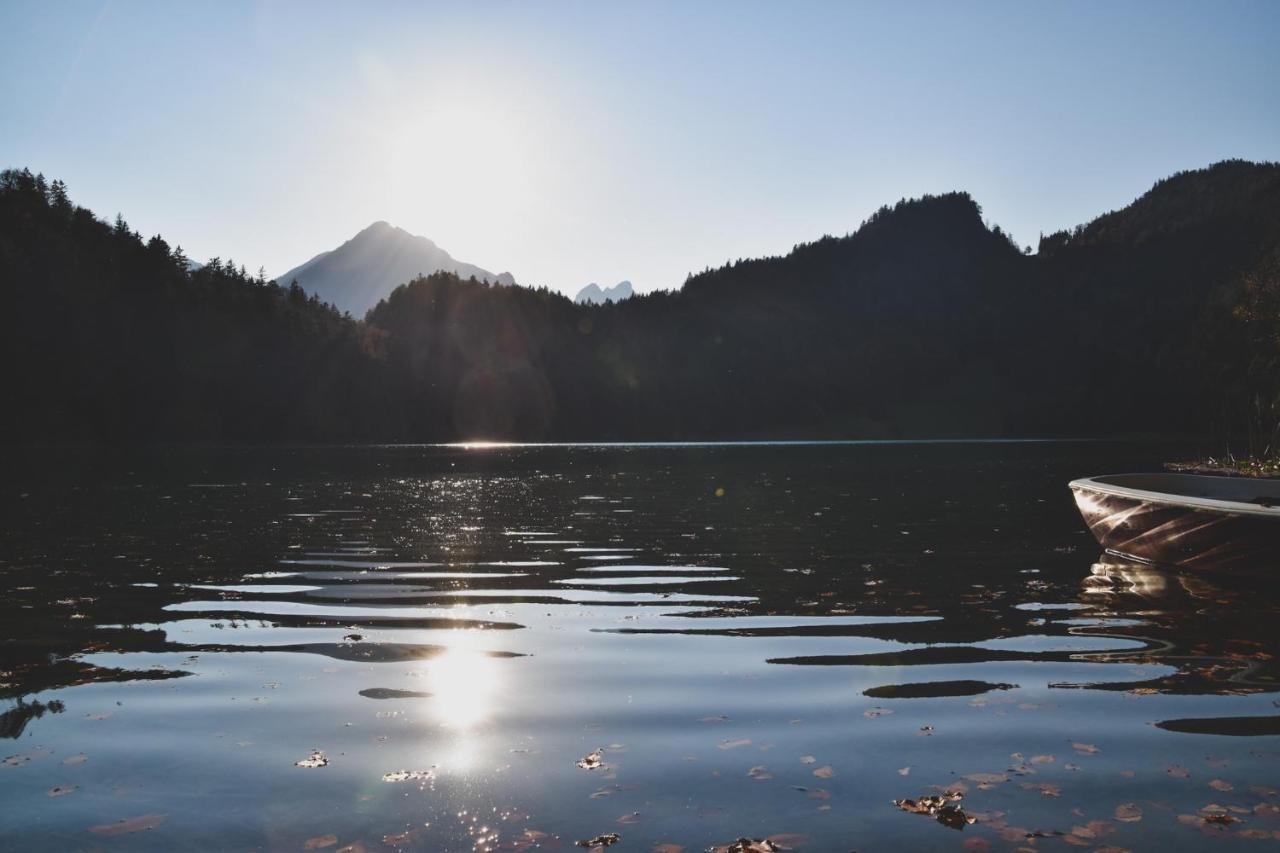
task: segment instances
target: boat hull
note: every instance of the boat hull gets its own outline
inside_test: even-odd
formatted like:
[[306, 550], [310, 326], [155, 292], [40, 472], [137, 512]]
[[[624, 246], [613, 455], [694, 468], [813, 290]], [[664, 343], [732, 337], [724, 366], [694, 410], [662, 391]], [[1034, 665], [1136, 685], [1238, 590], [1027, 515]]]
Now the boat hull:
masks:
[[1118, 494], [1092, 487], [1087, 480], [1070, 484], [1076, 503], [1091, 533], [1107, 551], [1137, 560], [1192, 569], [1266, 572], [1280, 567], [1280, 519], [1182, 504], [1176, 498], [1148, 499], [1138, 496]]

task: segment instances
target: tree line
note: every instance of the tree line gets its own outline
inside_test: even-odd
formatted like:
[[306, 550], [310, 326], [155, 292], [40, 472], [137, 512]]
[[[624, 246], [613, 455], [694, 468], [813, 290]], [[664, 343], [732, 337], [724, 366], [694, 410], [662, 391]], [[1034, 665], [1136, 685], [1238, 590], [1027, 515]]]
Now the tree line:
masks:
[[965, 193], [928, 196], [882, 208], [852, 233], [798, 246], [786, 256], [737, 261], [690, 276], [681, 288], [602, 305], [579, 305], [548, 289], [491, 284], [439, 272], [402, 285], [361, 319], [351, 319], [303, 292], [216, 258], [198, 269], [159, 236], [144, 240], [122, 220], [107, 224], [68, 201], [66, 187], [21, 169], [0, 174], [0, 268], [6, 301], [3, 347], [14, 413], [2, 429], [9, 440], [424, 441], [477, 439], [646, 439], [1247, 434], [1261, 445], [1280, 408], [1280, 264], [1280, 165], [1229, 161], [1167, 178], [1131, 205], [1076, 229], [1044, 237], [1033, 254], [984, 221], [980, 207]]

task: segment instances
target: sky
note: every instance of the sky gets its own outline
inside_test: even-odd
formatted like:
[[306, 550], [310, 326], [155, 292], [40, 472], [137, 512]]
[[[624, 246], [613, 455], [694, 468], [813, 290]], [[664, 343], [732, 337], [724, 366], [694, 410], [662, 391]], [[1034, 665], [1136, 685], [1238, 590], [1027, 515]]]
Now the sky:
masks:
[[571, 294], [587, 283], [631, 280], [639, 291], [678, 287], [689, 273], [734, 259], [786, 253], [794, 244], [852, 231], [879, 206], [906, 197], [964, 189], [1021, 244], [1127, 204], [1164, 176], [1231, 157], [1280, 161], [1280, 2], [811, 2], [376, 2], [0, 0], [0, 166], [27, 167], [68, 183], [73, 200], [109, 220], [118, 212], [145, 237], [158, 233], [199, 261], [216, 255], [277, 276], [380, 219], [434, 240], [458, 259]]

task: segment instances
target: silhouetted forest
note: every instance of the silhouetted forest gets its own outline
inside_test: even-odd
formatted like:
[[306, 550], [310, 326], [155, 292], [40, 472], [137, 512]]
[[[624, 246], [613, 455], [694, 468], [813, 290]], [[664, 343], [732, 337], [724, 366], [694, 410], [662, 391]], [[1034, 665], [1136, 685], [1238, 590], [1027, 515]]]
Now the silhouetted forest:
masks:
[[109, 226], [68, 201], [65, 186], [19, 170], [0, 176], [0, 266], [6, 302], [4, 343], [12, 412], [3, 432], [10, 440], [242, 440], [665, 439], [783, 437], [1095, 436], [1143, 433], [1220, 436], [1231, 430], [1264, 441], [1280, 406], [1280, 165], [1230, 161], [1163, 180], [1131, 205], [1073, 230], [1043, 237], [1035, 254], [1018, 248], [965, 193], [930, 196], [882, 208], [852, 234], [798, 246], [787, 256], [738, 261], [691, 276], [682, 288], [603, 305], [578, 305], [556, 292], [434, 274], [400, 286], [361, 321], [218, 259], [191, 273], [186, 258], [158, 237], [145, 241], [120, 220]]

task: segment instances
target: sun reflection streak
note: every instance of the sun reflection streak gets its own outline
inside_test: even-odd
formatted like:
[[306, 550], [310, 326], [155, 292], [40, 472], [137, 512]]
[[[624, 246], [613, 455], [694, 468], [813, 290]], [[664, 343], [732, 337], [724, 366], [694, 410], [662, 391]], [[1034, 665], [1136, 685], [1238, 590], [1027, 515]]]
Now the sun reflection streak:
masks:
[[479, 632], [459, 631], [456, 639], [445, 652], [430, 663], [427, 675], [433, 697], [435, 715], [445, 727], [467, 730], [487, 718], [493, 709], [495, 698], [500, 685], [495, 660], [476, 647]]

